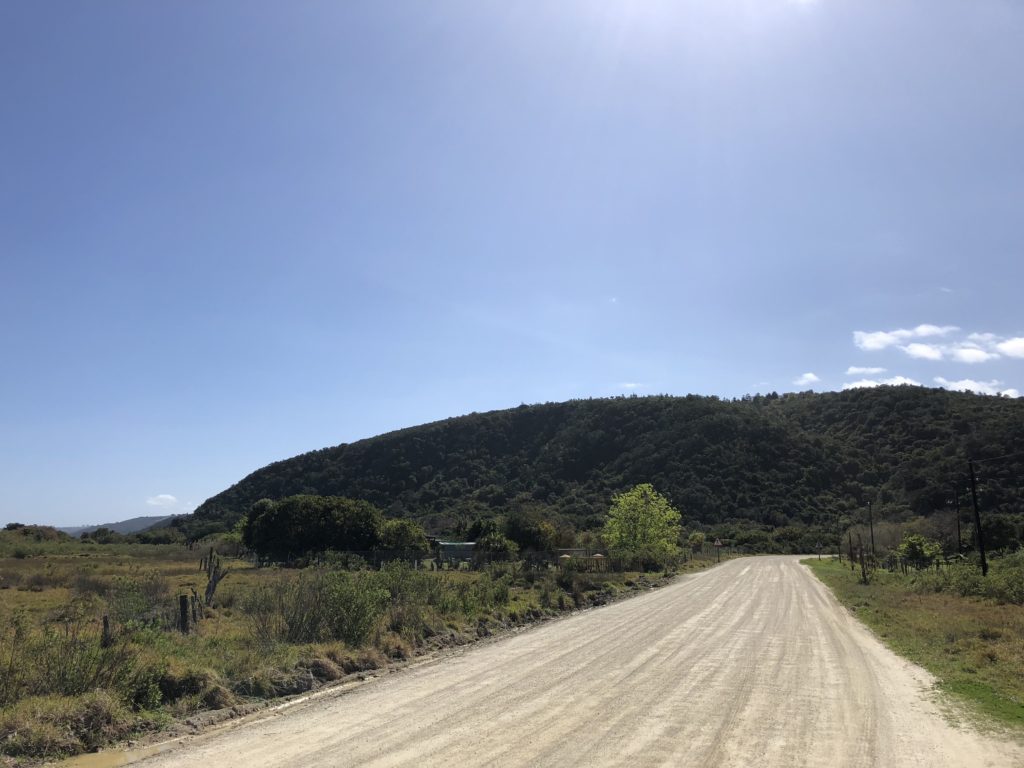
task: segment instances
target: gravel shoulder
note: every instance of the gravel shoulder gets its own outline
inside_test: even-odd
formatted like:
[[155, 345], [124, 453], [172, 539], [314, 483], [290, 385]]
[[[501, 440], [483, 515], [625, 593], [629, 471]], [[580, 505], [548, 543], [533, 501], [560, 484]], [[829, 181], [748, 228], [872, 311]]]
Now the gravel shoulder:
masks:
[[626, 601], [578, 614], [403, 670], [356, 688], [334, 690], [235, 727], [189, 739], [136, 764], [150, 768], [204, 764], [222, 766], [657, 766], [1024, 766], [1024, 746], [951, 721], [949, 706], [937, 699], [929, 674], [894, 655], [834, 600], [830, 592], [794, 556], [737, 559]]

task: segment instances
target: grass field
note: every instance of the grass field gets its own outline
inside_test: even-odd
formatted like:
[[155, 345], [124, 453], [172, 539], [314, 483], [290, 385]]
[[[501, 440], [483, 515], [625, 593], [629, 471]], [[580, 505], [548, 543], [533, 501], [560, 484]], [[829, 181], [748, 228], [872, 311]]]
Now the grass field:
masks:
[[869, 585], [859, 583], [859, 575], [833, 559], [804, 561], [833, 592], [839, 600], [896, 652], [925, 668], [939, 679], [939, 688], [950, 693], [988, 721], [1024, 732], [1024, 607], [976, 597], [965, 597], [952, 592], [936, 592], [930, 575], [922, 579], [876, 570]]
[[[176, 545], [105, 545], [44, 542], [15, 547], [0, 541], [0, 590], [0, 755], [22, 759], [48, 758], [82, 752], [141, 731], [157, 729], [204, 710], [219, 709], [304, 691], [316, 686], [573, 609], [599, 604], [661, 580], [665, 574], [582, 573], [557, 569], [531, 570], [518, 563], [498, 563], [482, 571], [418, 571], [397, 564], [380, 571], [364, 570], [257, 568], [243, 559], [222, 558], [229, 571], [195, 630], [185, 635], [175, 629], [176, 595], [204, 590], [207, 580], [198, 563], [207, 548], [192, 550]], [[113, 637], [104, 645], [100, 618], [109, 616]], [[712, 564], [711, 559], [686, 562], [680, 569], [697, 569]]]

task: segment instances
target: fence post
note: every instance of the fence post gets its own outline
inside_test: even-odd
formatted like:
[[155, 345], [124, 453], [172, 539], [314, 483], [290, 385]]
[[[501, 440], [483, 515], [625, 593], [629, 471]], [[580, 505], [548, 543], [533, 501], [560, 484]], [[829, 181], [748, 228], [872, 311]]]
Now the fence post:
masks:
[[181, 594], [178, 599], [179, 603], [179, 629], [184, 634], [188, 634], [189, 630], [189, 621], [190, 617], [189, 602], [189, 596], [185, 594]]

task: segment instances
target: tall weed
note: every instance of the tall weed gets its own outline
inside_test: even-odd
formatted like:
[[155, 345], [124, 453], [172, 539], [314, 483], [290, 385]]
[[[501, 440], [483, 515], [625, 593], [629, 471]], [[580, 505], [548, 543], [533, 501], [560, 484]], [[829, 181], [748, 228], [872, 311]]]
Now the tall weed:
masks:
[[252, 634], [259, 643], [266, 645], [277, 642], [304, 643], [340, 640], [357, 647], [365, 642], [388, 602], [388, 593], [373, 581], [372, 574], [316, 571], [303, 574], [293, 580], [280, 579], [275, 583], [263, 584], [253, 589], [241, 603], [249, 618]]

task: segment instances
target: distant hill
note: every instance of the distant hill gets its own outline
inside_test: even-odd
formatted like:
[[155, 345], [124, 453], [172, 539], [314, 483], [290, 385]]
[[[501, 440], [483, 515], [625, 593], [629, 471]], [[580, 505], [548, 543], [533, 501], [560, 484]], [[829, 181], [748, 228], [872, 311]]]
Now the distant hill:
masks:
[[193, 514], [173, 523], [191, 536], [232, 526], [259, 498], [276, 499], [299, 493], [346, 496], [371, 501], [391, 516], [419, 519], [432, 532], [451, 531], [468, 520], [504, 512], [523, 502], [542, 506], [552, 515], [578, 528], [599, 527], [612, 495], [639, 482], [651, 482], [681, 510], [684, 523], [718, 524], [729, 521], [766, 529], [790, 525], [834, 526], [837, 516], [857, 514], [871, 500], [879, 517], [901, 518], [945, 508], [953, 481], [965, 488], [966, 459], [1018, 454], [1015, 458], [978, 466], [985, 506], [1015, 515], [1024, 515], [1024, 400], [904, 386], [839, 392], [759, 395], [730, 400], [691, 395], [578, 400], [466, 415], [311, 452], [265, 466], [203, 503]]
[[62, 527], [57, 529], [74, 537], [79, 537], [85, 533], [90, 533], [101, 528], [105, 528], [121, 534], [131, 534], [162, 526], [170, 523], [176, 516], [146, 516], [133, 518], [118, 522], [99, 525], [72, 527]]

